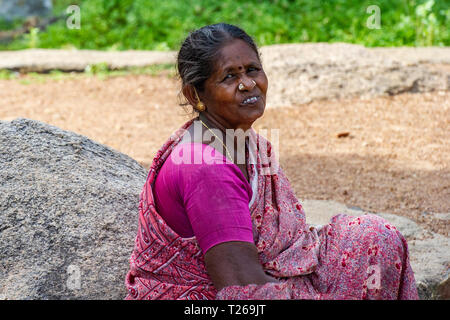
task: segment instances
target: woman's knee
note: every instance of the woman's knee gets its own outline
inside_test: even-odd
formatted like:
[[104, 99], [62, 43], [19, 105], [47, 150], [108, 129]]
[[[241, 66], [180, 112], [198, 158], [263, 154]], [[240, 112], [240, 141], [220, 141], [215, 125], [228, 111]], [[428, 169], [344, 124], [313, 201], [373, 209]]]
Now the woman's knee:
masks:
[[334, 230], [338, 231], [343, 239], [350, 242], [355, 246], [359, 246], [363, 250], [367, 250], [367, 254], [372, 255], [376, 255], [382, 248], [387, 249], [394, 250], [402, 254], [403, 253], [406, 242], [402, 234], [391, 224], [385, 219], [379, 216], [372, 214], [357, 216], [340, 215], [333, 217], [332, 222], [334, 225]]

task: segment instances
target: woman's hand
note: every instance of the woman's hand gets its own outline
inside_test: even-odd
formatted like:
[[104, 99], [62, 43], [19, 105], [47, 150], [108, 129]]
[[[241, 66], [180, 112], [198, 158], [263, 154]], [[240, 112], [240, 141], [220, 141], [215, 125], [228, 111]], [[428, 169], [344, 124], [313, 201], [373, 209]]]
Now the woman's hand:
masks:
[[227, 286], [235, 285], [244, 286], [250, 284], [264, 284], [270, 282], [278, 282], [278, 280], [270, 276], [265, 273], [259, 260], [257, 249], [254, 244], [240, 241], [232, 241], [219, 244], [209, 249], [205, 255], [205, 262], [207, 271], [215, 287], [218, 291]]

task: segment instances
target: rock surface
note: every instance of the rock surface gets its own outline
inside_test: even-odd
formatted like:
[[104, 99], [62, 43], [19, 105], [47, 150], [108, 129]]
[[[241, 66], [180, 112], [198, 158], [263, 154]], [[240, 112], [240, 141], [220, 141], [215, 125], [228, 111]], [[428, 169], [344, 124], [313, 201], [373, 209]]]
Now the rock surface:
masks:
[[54, 70], [83, 72], [90, 66], [100, 64], [106, 64], [110, 70], [123, 69], [134, 67], [143, 67], [158, 64], [170, 64], [175, 62], [175, 52], [151, 51], [141, 51], [137, 50], [119, 51], [76, 50], [40, 49], [25, 49], [27, 50], [9, 51], [0, 51], [0, 69], [4, 69], [15, 70], [23, 72], [47, 72]]
[[[146, 177], [146, 171], [135, 161], [129, 157], [79, 135], [36, 121], [25, 119], [17, 119], [10, 122], [0, 120], [0, 298], [7, 299], [122, 299], [125, 295], [124, 277], [128, 269], [128, 260], [133, 247], [137, 224], [138, 197]], [[397, 227], [408, 240], [412, 266], [415, 273], [421, 299], [449, 299], [449, 239], [428, 231], [406, 218], [386, 213], [378, 213]], [[334, 201], [302, 200], [307, 216], [307, 222], [313, 224], [326, 224], [333, 215], [340, 213], [359, 215], [366, 213], [358, 208], [350, 208]]]
[[124, 280], [128, 267], [128, 260], [134, 244], [137, 226], [138, 197], [147, 172], [135, 161], [129, 157], [81, 136], [37, 121], [18, 119], [11, 122], [0, 121], [0, 297], [7, 299], [121, 299], [126, 295]]
[[383, 48], [365, 48], [364, 46], [344, 43], [307, 43], [305, 44], [292, 44], [274, 45], [261, 48], [261, 54], [266, 73], [271, 81], [268, 93], [267, 105], [273, 107], [289, 106], [307, 103], [315, 100], [348, 98], [357, 96], [366, 99], [382, 95], [393, 95], [406, 92], [413, 92], [444, 91], [450, 89], [450, 74], [449, 69], [432, 68], [426, 64], [450, 64], [450, 48], [429, 48], [428, 51], [415, 48], [396, 48], [395, 51]]

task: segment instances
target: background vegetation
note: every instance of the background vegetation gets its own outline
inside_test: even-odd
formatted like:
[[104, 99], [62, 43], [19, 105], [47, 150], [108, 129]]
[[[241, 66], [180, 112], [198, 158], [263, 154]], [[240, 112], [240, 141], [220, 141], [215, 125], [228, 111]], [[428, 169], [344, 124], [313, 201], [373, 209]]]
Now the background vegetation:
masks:
[[[361, 44], [368, 46], [446, 46], [450, 44], [449, 37], [450, 13], [449, 0], [252, 0], [246, 1], [224, 0], [54, 0], [54, 14], [63, 18], [48, 26], [46, 30], [33, 29], [28, 33], [17, 38], [12, 42], [0, 44], [0, 49], [49, 48], [68, 48], [114, 50], [138, 49], [147, 50], [176, 50], [189, 31], [205, 25], [220, 22], [226, 22], [239, 25], [252, 35], [260, 46], [279, 43], [322, 42], [345, 42]], [[66, 23], [67, 14], [65, 9], [71, 4], [78, 4], [81, 9], [81, 26], [80, 30], [67, 28]], [[367, 12], [369, 5], [376, 5], [380, 8], [381, 18], [381, 29], [371, 29], [366, 26], [372, 14]], [[24, 21], [0, 21], [0, 29], [15, 29]]]

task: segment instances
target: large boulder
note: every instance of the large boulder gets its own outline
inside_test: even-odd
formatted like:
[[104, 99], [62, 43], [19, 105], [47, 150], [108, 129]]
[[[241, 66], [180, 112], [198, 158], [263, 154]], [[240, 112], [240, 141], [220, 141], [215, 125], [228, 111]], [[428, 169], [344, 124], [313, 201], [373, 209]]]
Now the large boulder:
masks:
[[0, 121], [0, 297], [4, 299], [123, 299], [126, 294], [124, 279], [129, 266], [128, 261], [133, 248], [137, 227], [138, 197], [146, 178], [146, 170], [129, 157], [79, 135], [37, 121], [17, 119], [10, 122]]
[[450, 49], [434, 47], [426, 49], [408, 48], [404, 47], [393, 50], [377, 48], [367, 48], [361, 45], [342, 43], [306, 43], [302, 44], [283, 44], [261, 47], [262, 60], [270, 83], [267, 99], [267, 106], [274, 107], [293, 106], [319, 100], [359, 97], [369, 99], [378, 96], [394, 95], [406, 92], [418, 93], [416, 92], [446, 91], [450, 89], [450, 83], [445, 66], [450, 65]]

